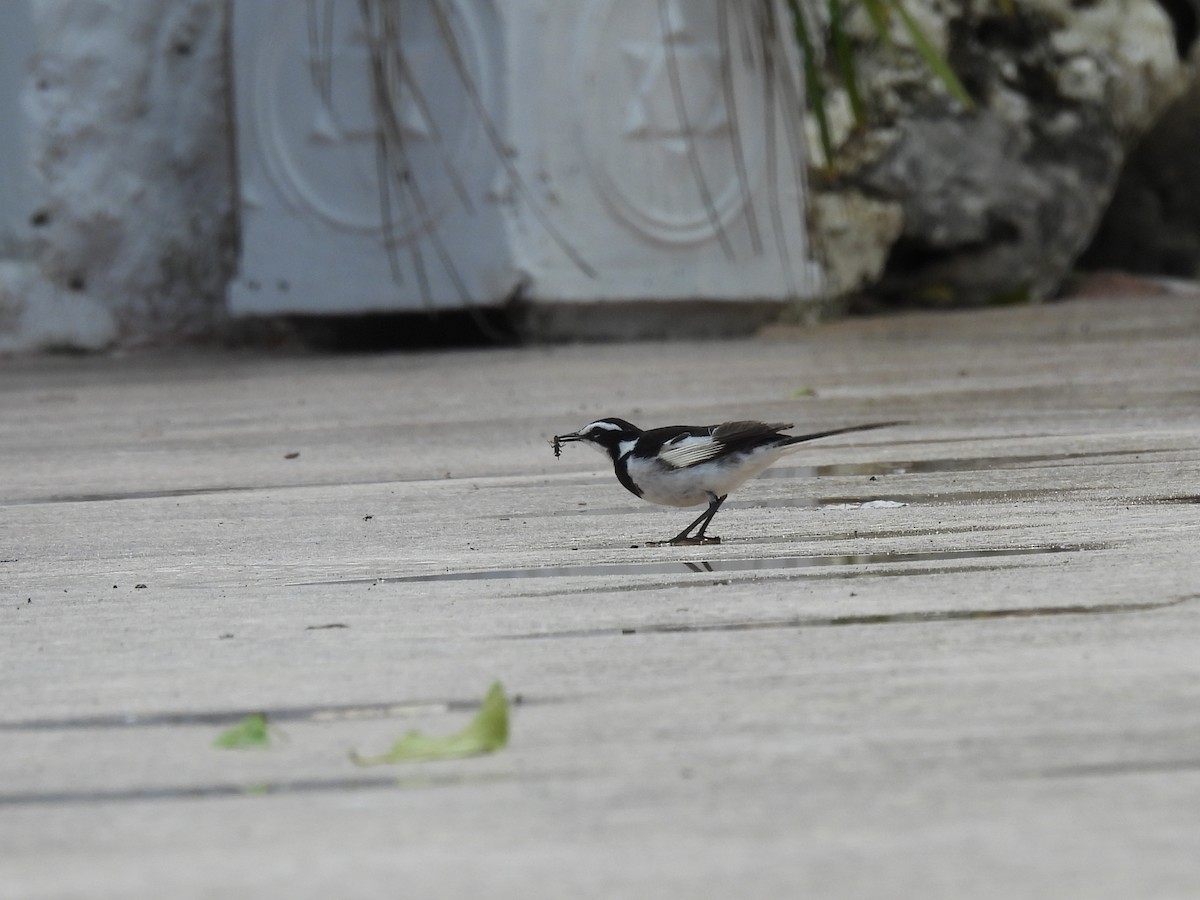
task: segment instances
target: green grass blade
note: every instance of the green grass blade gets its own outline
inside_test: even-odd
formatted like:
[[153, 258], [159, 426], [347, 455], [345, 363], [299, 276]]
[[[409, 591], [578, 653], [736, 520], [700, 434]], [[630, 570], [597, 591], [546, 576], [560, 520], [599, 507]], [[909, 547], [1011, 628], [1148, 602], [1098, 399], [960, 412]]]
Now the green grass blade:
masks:
[[830, 28], [833, 52], [839, 75], [847, 93], [854, 121], [858, 125], [864, 124], [866, 120], [865, 104], [860, 93], [853, 49], [845, 25], [845, 13], [841, 0], [828, 0], [830, 16]]
[[786, 0], [792, 18], [794, 35], [800, 46], [804, 72], [807, 105], [817, 121], [819, 139], [824, 157], [827, 166], [832, 165], [834, 150], [831, 130], [825, 106], [826, 98], [814, 46], [803, 11], [800, 7], [800, 0]]
[[905, 7], [902, 0], [892, 0], [893, 7], [911, 38], [915, 48], [928, 67], [943, 84], [953, 97], [966, 109], [974, 109], [974, 104], [970, 96], [948, 63]]
[[885, 44], [890, 45], [891, 41], [890, 25], [891, 18], [887, 0], [862, 0], [862, 4], [877, 34]]

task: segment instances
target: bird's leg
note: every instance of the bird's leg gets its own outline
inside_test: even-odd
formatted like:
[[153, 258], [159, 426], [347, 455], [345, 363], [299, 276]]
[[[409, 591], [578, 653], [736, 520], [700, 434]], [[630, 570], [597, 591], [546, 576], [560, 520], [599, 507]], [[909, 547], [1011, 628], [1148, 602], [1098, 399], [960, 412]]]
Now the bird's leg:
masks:
[[721, 538], [716, 536], [712, 537], [706, 537], [705, 532], [708, 526], [724, 501], [727, 495], [722, 495], [711, 500], [709, 507], [703, 516], [698, 519], [700, 526], [697, 532], [690, 540], [686, 536], [692, 525], [679, 536], [673, 539], [672, 543], [678, 542], [683, 543], [720, 543]]
[[[683, 545], [711, 544], [720, 543], [721, 537], [705, 537], [705, 530], [728, 495], [713, 497], [708, 508], [695, 520], [673, 538], [665, 542], [654, 542], [651, 546], [666, 543], [676, 546]], [[689, 533], [698, 528], [694, 535]]]

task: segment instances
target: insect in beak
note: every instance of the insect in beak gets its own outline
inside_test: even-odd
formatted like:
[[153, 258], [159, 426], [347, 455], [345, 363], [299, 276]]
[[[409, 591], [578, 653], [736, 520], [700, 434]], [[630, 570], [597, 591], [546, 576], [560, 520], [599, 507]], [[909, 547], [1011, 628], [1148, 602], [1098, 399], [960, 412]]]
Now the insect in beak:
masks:
[[579, 434], [575, 433], [569, 433], [571, 434], [559, 435], [554, 436], [552, 443], [554, 454], [556, 458], [561, 456], [561, 445], [566, 442], [577, 441], [582, 439]]

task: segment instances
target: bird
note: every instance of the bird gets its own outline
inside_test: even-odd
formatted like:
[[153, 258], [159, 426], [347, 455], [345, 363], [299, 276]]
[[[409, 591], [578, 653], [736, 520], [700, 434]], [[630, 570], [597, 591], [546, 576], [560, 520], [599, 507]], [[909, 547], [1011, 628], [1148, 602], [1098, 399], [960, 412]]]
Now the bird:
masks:
[[560, 457], [563, 443], [581, 442], [606, 455], [612, 462], [618, 482], [635, 495], [654, 504], [685, 507], [708, 503], [705, 511], [669, 541], [649, 542], [647, 546], [715, 544], [722, 538], [706, 535], [706, 530], [729, 493], [805, 442], [835, 435], [871, 430], [901, 424], [897, 422], [877, 422], [796, 435], [784, 434], [794, 424], [751, 421], [732, 421], [706, 426], [671, 425], [644, 430], [621, 418], [609, 417], [590, 422], [576, 432], [554, 436], [552, 443], [555, 456]]

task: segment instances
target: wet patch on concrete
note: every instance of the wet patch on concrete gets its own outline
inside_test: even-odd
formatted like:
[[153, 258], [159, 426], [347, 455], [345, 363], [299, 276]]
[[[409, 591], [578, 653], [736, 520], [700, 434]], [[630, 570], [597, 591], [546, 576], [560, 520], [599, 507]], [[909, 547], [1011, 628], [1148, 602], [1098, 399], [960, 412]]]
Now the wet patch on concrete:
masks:
[[0, 506], [20, 506], [54, 504], [93, 503], [138, 500], [168, 499], [219, 494], [271, 490], [276, 488], [256, 486], [214, 486], [216, 487], [88, 493], [53, 495], [14, 500], [0, 500]]
[[1169, 448], [1149, 450], [1118, 450], [1041, 454], [976, 457], [955, 457], [900, 461], [883, 461], [806, 466], [776, 466], [759, 477], [775, 478], [854, 476], [879, 476], [977, 471], [999, 469], [1041, 467], [1045, 464], [1056, 464], [1115, 457], [1112, 464], [1123, 464], [1127, 457], [1179, 451]]
[[606, 637], [657, 634], [685, 634], [719, 632], [736, 632], [855, 626], [895, 625], [1047, 617], [1125, 614], [1158, 610], [1176, 606], [1195, 597], [1189, 596], [1160, 602], [1102, 604], [1088, 605], [1053, 605], [1029, 607], [935, 610], [872, 614], [850, 614], [843, 616], [800, 616], [776, 619], [746, 620], [710, 623], [644, 623], [633, 626], [526, 633], [509, 635], [508, 639], [523, 640]]
[[[1034, 489], [954, 490], [917, 493], [902, 493], [881, 490], [878, 494], [813, 496], [736, 500], [731, 499], [724, 504], [723, 509], [797, 508], [816, 509], [827, 508], [852, 510], [861, 509], [884, 511], [918, 505], [924, 506], [994, 502], [1007, 503], [1036, 502], [1082, 492], [1084, 488], [1067, 487]], [[498, 515], [485, 517], [501, 521], [520, 519], [614, 515], [628, 515], [644, 507], [592, 507], [579, 503], [575, 508]]]
[[1128, 760], [1098, 763], [1084, 763], [1044, 769], [1029, 776], [1040, 778], [1075, 778], [1104, 777], [1128, 775], [1167, 774], [1200, 771], [1200, 757], [1195, 758], [1170, 760]]
[[[1001, 564], [993, 565], [964, 565], [948, 566], [909, 566], [893, 568], [873, 568], [866, 572], [854, 569], [841, 570], [831, 569], [817, 570], [805, 570], [801, 573], [783, 571], [778, 573], [756, 574], [750, 577], [755, 585], [801, 580], [810, 581], [852, 580], [866, 578], [927, 577], [952, 574], [957, 575], [986, 572], [999, 572], [1013, 567]], [[715, 577], [706, 579], [690, 579], [669, 584], [658, 582], [629, 583], [616, 587], [609, 585], [584, 586], [572, 589], [571, 595], [610, 595], [617, 592], [654, 591], [682, 587], [718, 587], [734, 583], [734, 579], [729, 577]], [[529, 590], [508, 595], [513, 597], [540, 598], [560, 596], [560, 591], [552, 587], [542, 591]]]
[[1048, 488], [1032, 490], [983, 490], [943, 491], [928, 493], [897, 493], [891, 492], [877, 496], [829, 496], [817, 498], [776, 498], [734, 505], [748, 508], [783, 508], [794, 507], [856, 509], [886, 509], [914, 505], [932, 505], [954, 503], [1017, 502], [1042, 500], [1082, 490], [1077, 488]]
[[465, 570], [417, 575], [376, 577], [292, 583], [288, 586], [320, 586], [366, 584], [395, 584], [455, 581], [655, 575], [685, 575], [699, 573], [731, 573], [840, 566], [863, 566], [912, 562], [975, 559], [1083, 552], [1101, 548], [1089, 545], [1055, 545], [1038, 546], [856, 554], [805, 555], [766, 557], [735, 557], [706, 560], [660, 560], [636, 562], [496, 569]]

